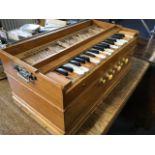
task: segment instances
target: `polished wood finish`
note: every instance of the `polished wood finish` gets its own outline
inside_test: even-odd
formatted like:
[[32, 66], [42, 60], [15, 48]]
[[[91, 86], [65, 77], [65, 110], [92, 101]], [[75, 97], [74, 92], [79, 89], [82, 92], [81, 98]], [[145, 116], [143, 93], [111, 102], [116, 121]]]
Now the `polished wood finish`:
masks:
[[[129, 71], [126, 75], [113, 90], [105, 99], [101, 104], [89, 118], [79, 130], [76, 134], [92, 135], [105, 134], [106, 134], [108, 130], [111, 126], [124, 106], [125, 106], [126, 102], [130, 97], [141, 80], [149, 67], [149, 63], [145, 61], [136, 58], [132, 58], [132, 63], [131, 67]], [[1, 118], [0, 129], [0, 134], [5, 134], [9, 135], [12, 134], [17, 135], [22, 134], [27, 135], [38, 134], [43, 135], [53, 133], [50, 128], [51, 126], [52, 128], [51, 123], [46, 119], [40, 116], [40, 114], [35, 111], [35, 113], [31, 112], [30, 113], [31, 109], [29, 106], [29, 110], [26, 110], [27, 115], [21, 110], [25, 110], [27, 109], [20, 105], [22, 104], [18, 104], [19, 108], [13, 102], [11, 89], [7, 80], [1, 80], [0, 83], [0, 109], [2, 110], [0, 114]], [[37, 122], [34, 121], [34, 118]], [[35, 117], [39, 117], [38, 119]], [[18, 99], [15, 100], [19, 100], [19, 97]], [[38, 122], [41, 126], [37, 123]], [[25, 101], [20, 102], [21, 103]], [[32, 120], [31, 117], [33, 118]]]
[[[128, 29], [115, 25], [94, 20], [90, 20], [79, 24], [65, 28], [54, 33], [12, 46], [0, 52], [1, 58], [4, 64], [4, 68], [8, 78], [13, 93], [13, 97], [16, 103], [31, 113], [39, 116], [40, 120], [48, 120], [50, 122], [50, 131], [56, 134], [74, 134], [95, 109], [98, 104], [107, 96], [126, 73], [130, 67], [131, 63], [131, 57], [135, 47], [138, 35], [137, 31]], [[77, 78], [73, 81], [67, 77], [55, 73], [54, 70], [74, 57], [80, 54], [91, 47], [114, 34], [118, 32], [122, 32], [133, 37], [128, 42], [117, 50], [112, 55], [108, 57], [101, 63], [91, 68], [90, 72], [83, 76]], [[62, 39], [63, 37], [72, 35], [75, 33], [94, 25], [103, 29], [99, 33], [72, 46], [57, 53], [53, 56], [45, 58], [44, 60], [34, 65], [25, 62], [21, 56], [19, 59], [18, 55], [23, 53], [32, 49], [36, 49]], [[24, 81], [14, 68], [17, 65], [21, 67], [36, 77], [36, 80], [32, 82]], [[117, 71], [114, 66], [118, 65], [122, 69]], [[106, 78], [106, 84], [102, 83]], [[111, 70], [116, 70], [112, 74]]]
[[84, 124], [81, 128], [77, 133], [77, 134], [84, 135], [97, 135], [106, 134], [113, 123], [130, 97], [133, 93], [136, 88], [141, 81], [142, 79], [149, 67], [149, 63], [143, 60], [136, 58], [132, 58], [132, 63], [131, 67], [129, 71], [126, 75], [120, 82], [113, 90], [109, 95], [90, 117]]

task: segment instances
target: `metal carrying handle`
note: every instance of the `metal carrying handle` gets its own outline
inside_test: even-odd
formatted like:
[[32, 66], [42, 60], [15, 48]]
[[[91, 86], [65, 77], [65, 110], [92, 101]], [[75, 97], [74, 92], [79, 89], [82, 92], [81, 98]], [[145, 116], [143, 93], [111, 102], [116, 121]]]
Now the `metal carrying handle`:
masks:
[[36, 76], [35, 76], [24, 68], [18, 65], [14, 65], [14, 69], [17, 71], [17, 75], [19, 75], [22, 79], [26, 81], [27, 83], [32, 82], [38, 79], [37, 78]]

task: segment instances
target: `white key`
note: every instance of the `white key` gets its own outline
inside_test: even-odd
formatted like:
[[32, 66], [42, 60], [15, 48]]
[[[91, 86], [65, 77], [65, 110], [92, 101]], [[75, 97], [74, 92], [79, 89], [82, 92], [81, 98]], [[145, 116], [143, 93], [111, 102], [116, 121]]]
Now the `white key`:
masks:
[[109, 44], [105, 42], [102, 43], [106, 44], [110, 46], [110, 48], [116, 49], [120, 48], [118, 46]]
[[120, 44], [118, 43], [123, 44], [124, 44], [128, 42], [128, 40], [122, 39], [116, 39], [116, 43]]
[[129, 40], [121, 39], [117, 39], [118, 42], [127, 43], [128, 41]]
[[102, 52], [108, 54], [106, 55], [111, 55], [112, 53], [106, 51]]
[[123, 39], [117, 39], [117, 42], [115, 42], [119, 45], [123, 45], [128, 42], [127, 40]]
[[89, 58], [91, 63], [98, 64], [101, 62], [99, 59], [92, 58], [91, 56], [83, 55], [80, 56], [85, 56]]
[[68, 63], [69, 64], [64, 64], [64, 66], [72, 67], [74, 71], [73, 72], [79, 75], [84, 75], [86, 73], [84, 71], [77, 67], [73, 65]]
[[114, 50], [107, 48], [106, 48], [103, 50], [111, 53], [115, 52], [114, 51]]
[[120, 46], [124, 45], [124, 43], [120, 42], [115, 42], [115, 45]]
[[[78, 66], [74, 65], [74, 66], [79, 68], [85, 72], [88, 72], [89, 70], [89, 68], [82, 66]], [[73, 65], [73, 64], [72, 63], [72, 65]]]
[[125, 44], [127, 42], [120, 41], [118, 41], [115, 43], [121, 46]]
[[92, 54], [99, 58], [104, 59], [107, 57], [105, 56], [100, 54], [96, 54], [91, 52], [87, 52], [87, 53]]
[[78, 73], [76, 74], [82, 75], [89, 71], [89, 69], [85, 67], [81, 66], [77, 66], [70, 63], [68, 63], [63, 66], [65, 66], [72, 67], [74, 71], [72, 72]]
[[118, 46], [114, 45], [110, 45], [110, 48], [116, 49], [120, 48]]
[[89, 70], [89, 68], [82, 66], [79, 67], [84, 70], [86, 72], [90, 71]]
[[[84, 66], [76, 66], [76, 65], [69, 63], [72, 65], [76, 68], [83, 70], [84, 72], [88, 72], [90, 69]], [[74, 68], [73, 67], [73, 69], [74, 69]]]

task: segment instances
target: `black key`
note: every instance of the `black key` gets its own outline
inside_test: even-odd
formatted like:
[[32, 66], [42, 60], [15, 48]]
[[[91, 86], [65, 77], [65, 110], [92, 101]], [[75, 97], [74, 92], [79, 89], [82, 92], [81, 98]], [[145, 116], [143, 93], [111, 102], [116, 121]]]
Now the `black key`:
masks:
[[103, 51], [104, 49], [105, 48], [95, 45], [97, 46], [93, 46], [93, 48], [99, 50]]
[[105, 46], [101, 44], [97, 44], [96, 46], [102, 48], [103, 51], [105, 48]]
[[112, 38], [121, 39], [122, 39], [122, 37], [114, 35], [113, 34]]
[[90, 58], [85, 56], [77, 56], [79, 57], [86, 60], [88, 62], [90, 62]]
[[86, 53], [88, 52], [84, 53], [84, 54], [92, 57], [96, 57], [96, 56], [90, 53]]
[[115, 35], [123, 37], [124, 37], [126, 36], [122, 33], [119, 33], [115, 34]]
[[118, 39], [122, 39], [126, 36], [124, 35], [115, 34], [111, 37], [114, 38]]
[[89, 49], [91, 50], [87, 50], [92, 53], [98, 54], [101, 53], [97, 50]]
[[77, 56], [77, 58], [84, 60], [85, 62], [88, 61], [84, 58], [80, 56]]
[[68, 72], [65, 70], [61, 68], [57, 68], [56, 71], [57, 72], [65, 76], [68, 76]]
[[75, 66], [80, 66], [82, 65], [78, 62], [74, 60], [72, 60], [68, 61], [72, 64], [77, 65]]
[[115, 44], [115, 42], [109, 39], [105, 39], [107, 40], [103, 41], [113, 45]]
[[85, 63], [85, 60], [78, 57], [76, 57], [72, 59], [75, 60], [81, 63]]
[[59, 67], [62, 68], [70, 72], [73, 72], [73, 68], [72, 67], [64, 66]]
[[107, 40], [114, 42], [114, 43], [117, 42], [117, 39], [113, 38], [108, 38]]
[[104, 42], [109, 44], [114, 45], [114, 42], [107, 40], [104, 41]]
[[98, 44], [101, 45], [105, 48], [110, 48], [110, 45], [106, 43], [102, 42]]

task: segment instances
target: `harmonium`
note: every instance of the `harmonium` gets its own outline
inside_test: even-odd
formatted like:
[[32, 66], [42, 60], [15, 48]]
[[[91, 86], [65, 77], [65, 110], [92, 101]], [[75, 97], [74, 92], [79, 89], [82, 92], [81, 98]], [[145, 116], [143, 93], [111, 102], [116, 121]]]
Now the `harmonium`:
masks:
[[86, 20], [74, 25], [69, 26], [46, 34], [17, 43], [0, 51], [0, 55], [3, 63], [5, 72], [7, 75], [10, 86], [12, 90], [12, 97], [16, 104], [38, 122], [52, 134], [75, 134], [82, 125], [94, 111], [103, 101], [118, 83], [126, 74], [130, 68], [131, 64], [131, 59], [138, 37], [138, 32], [134, 30], [117, 25], [104, 22], [97, 20]]

